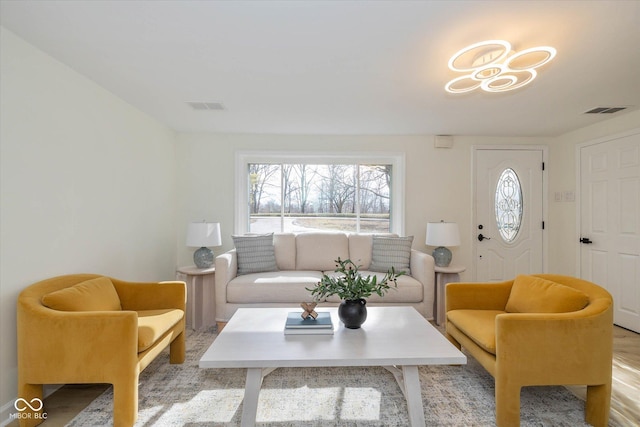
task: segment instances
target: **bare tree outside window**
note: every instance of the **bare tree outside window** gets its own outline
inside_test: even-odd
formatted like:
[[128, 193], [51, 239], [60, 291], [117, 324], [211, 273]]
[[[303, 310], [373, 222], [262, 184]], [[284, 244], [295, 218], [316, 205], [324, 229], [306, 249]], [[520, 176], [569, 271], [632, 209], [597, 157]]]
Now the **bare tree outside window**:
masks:
[[292, 165], [293, 169], [295, 170], [298, 184], [297, 190], [297, 201], [300, 208], [300, 213], [304, 214], [308, 212], [308, 206], [311, 187], [311, 184], [317, 175], [316, 169], [312, 166], [305, 164], [298, 165]]
[[350, 211], [353, 213], [355, 207], [354, 198], [356, 192], [354, 172], [354, 165], [328, 165], [324, 175], [321, 175], [322, 180], [316, 185], [326, 206], [322, 208], [324, 212], [342, 214]]
[[319, 230], [337, 230], [353, 232], [367, 232], [378, 233], [390, 231], [390, 194], [392, 171], [392, 165], [327, 164], [280, 164], [254, 163], [249, 165], [249, 184], [250, 232], [283, 232]]
[[273, 190], [278, 187], [273, 181], [273, 177], [279, 175], [280, 165], [266, 164], [249, 164], [249, 199], [250, 213], [252, 214], [261, 212], [261, 204], [263, 197], [266, 193], [270, 193], [269, 196], [272, 196]]
[[363, 219], [368, 219], [368, 221], [362, 221], [360, 231], [367, 232], [376, 232], [376, 223], [380, 221], [389, 221], [390, 205], [391, 171], [391, 165], [362, 165], [360, 168], [360, 214]]

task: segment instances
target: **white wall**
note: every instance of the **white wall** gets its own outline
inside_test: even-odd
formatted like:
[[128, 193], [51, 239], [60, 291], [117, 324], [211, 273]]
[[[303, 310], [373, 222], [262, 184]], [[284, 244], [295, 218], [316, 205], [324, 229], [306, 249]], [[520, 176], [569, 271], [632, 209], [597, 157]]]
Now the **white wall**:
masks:
[[155, 121], [3, 28], [0, 34], [0, 111], [1, 115], [0, 156], [1, 235], [0, 246], [0, 376], [0, 404], [5, 411], [11, 408], [16, 397], [16, 299], [22, 289], [35, 281], [57, 275], [82, 272], [98, 273], [131, 280], [164, 280], [175, 278], [176, 246], [174, 132]]
[[[476, 145], [510, 144], [547, 145], [548, 138], [518, 138], [456, 137], [453, 149], [434, 149], [433, 136], [341, 136], [277, 135], [223, 135], [204, 133], [180, 133], [177, 138], [178, 180], [179, 195], [178, 204], [178, 263], [182, 265], [192, 264], [192, 251], [184, 246], [186, 223], [206, 219], [220, 222], [223, 236], [223, 247], [214, 249], [216, 254], [234, 247], [230, 235], [234, 232], [234, 181], [235, 151], [248, 150], [312, 151], [327, 150], [331, 152], [404, 152], [406, 156], [405, 234], [415, 236], [413, 248], [426, 251], [434, 249], [425, 247], [426, 222], [442, 220], [459, 222], [462, 244], [459, 248], [452, 248], [455, 264], [471, 267], [471, 240], [474, 235], [471, 229], [471, 146]], [[470, 279], [472, 274], [469, 270], [462, 275], [462, 279]]]
[[560, 274], [578, 275], [576, 257], [579, 245], [578, 240], [580, 236], [577, 231], [577, 207], [575, 202], [555, 202], [554, 197], [555, 192], [571, 191], [575, 192], [577, 188], [576, 149], [579, 144], [609, 136], [615, 135], [630, 130], [640, 128], [640, 110], [620, 114], [616, 117], [567, 133], [556, 138], [550, 146], [550, 162], [549, 213], [549, 244], [550, 250], [549, 271]]

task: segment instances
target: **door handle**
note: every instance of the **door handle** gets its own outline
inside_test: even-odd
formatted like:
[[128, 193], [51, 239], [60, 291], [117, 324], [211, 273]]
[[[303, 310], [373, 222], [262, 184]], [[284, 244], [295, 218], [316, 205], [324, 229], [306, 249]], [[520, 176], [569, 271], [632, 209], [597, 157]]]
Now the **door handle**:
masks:
[[587, 244], [592, 244], [593, 242], [588, 238], [580, 238], [580, 243]]
[[482, 235], [484, 234], [479, 234], [477, 237], [479, 241], [482, 241], [486, 239], [486, 240], [490, 240], [492, 238]]

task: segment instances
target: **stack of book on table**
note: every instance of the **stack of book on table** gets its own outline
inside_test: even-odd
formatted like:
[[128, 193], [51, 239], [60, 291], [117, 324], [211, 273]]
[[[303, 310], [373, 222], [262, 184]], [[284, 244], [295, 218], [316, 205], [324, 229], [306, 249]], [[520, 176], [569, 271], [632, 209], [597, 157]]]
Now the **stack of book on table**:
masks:
[[289, 312], [287, 318], [284, 331], [285, 335], [301, 335], [310, 334], [333, 335], [334, 331], [330, 313], [326, 312], [318, 312], [317, 318], [314, 319], [310, 316], [305, 319], [302, 318], [302, 312]]

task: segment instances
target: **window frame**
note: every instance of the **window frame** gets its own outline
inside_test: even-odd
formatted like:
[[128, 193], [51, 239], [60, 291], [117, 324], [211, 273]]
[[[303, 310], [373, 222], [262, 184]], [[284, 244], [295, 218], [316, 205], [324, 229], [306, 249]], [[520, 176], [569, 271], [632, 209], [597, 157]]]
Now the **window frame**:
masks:
[[249, 206], [247, 202], [249, 195], [248, 164], [255, 163], [270, 163], [327, 164], [351, 164], [355, 165], [388, 164], [392, 165], [392, 175], [390, 193], [390, 232], [400, 235], [404, 235], [405, 201], [405, 153], [393, 152], [376, 153], [366, 152], [344, 152], [338, 153], [297, 151], [237, 151], [235, 158], [235, 167], [234, 234], [245, 234], [249, 232]]

